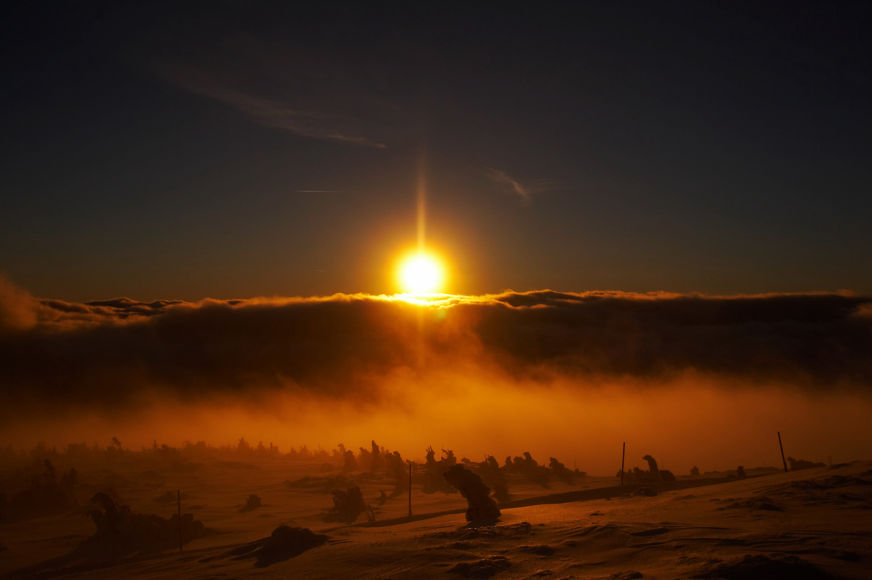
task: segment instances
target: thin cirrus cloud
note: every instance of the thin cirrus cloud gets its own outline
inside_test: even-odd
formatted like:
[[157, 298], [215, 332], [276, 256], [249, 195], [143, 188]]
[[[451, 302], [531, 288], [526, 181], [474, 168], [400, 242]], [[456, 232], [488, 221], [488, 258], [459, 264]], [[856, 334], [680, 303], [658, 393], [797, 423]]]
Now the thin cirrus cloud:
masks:
[[530, 203], [535, 195], [542, 192], [547, 188], [549, 184], [548, 180], [538, 180], [530, 182], [523, 182], [513, 177], [506, 172], [489, 166], [485, 171], [485, 175], [490, 181], [499, 186], [502, 191], [508, 194], [516, 196], [524, 203]]
[[175, 72], [168, 75], [173, 82], [187, 91], [219, 102], [239, 111], [255, 122], [263, 126], [286, 131], [304, 137], [384, 150], [387, 146], [383, 143], [364, 135], [358, 127], [361, 123], [339, 114], [324, 111], [298, 107], [287, 101], [267, 98], [229, 87], [185, 73]]

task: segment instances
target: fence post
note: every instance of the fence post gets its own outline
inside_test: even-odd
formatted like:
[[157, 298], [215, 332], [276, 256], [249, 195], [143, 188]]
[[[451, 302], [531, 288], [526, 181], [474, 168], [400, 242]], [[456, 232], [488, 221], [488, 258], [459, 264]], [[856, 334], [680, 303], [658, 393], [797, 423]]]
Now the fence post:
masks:
[[181, 498], [180, 495], [180, 490], [177, 490], [177, 504], [178, 512], [177, 510], [178, 518], [178, 533], [179, 547], [180, 553], [183, 549], [182, 526]]
[[622, 447], [622, 455], [621, 470], [620, 474], [621, 482], [620, 484], [622, 488], [624, 484], [625, 455], [626, 445], [626, 442], [623, 442]]
[[779, 444], [784, 470], [786, 472], [788, 472], [788, 469], [784, 454], [783, 446], [780, 432], [781, 431], [777, 432]]

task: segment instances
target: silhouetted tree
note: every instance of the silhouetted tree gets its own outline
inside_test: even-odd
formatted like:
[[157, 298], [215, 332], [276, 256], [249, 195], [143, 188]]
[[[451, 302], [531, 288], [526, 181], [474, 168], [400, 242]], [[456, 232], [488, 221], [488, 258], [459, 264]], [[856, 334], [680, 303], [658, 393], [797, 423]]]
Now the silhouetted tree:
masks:
[[539, 465], [537, 461], [531, 456], [530, 452], [527, 451], [523, 453], [523, 457], [515, 457], [512, 459], [507, 459], [507, 464], [505, 469], [510, 472], [518, 473], [530, 481], [547, 488], [551, 473], [548, 468]]
[[445, 472], [444, 477], [448, 483], [455, 487], [468, 502], [468, 508], [466, 512], [466, 519], [472, 524], [485, 524], [495, 522], [500, 516], [500, 511], [496, 503], [490, 497], [490, 489], [484, 484], [479, 476], [460, 465], [455, 465]]
[[344, 462], [342, 470], [344, 472], [350, 472], [358, 469], [357, 459], [356, 461], [353, 451], [347, 449], [344, 453]]
[[372, 460], [372, 453], [368, 450], [360, 446], [357, 458], [357, 463], [359, 468], [364, 471], [370, 471], [373, 463]]
[[496, 459], [492, 456], [488, 455], [485, 460], [479, 467], [479, 472], [485, 484], [493, 490], [493, 496], [501, 503], [507, 502], [510, 498], [507, 483], [504, 475]]
[[367, 510], [367, 506], [363, 499], [361, 491], [358, 486], [354, 486], [345, 490], [333, 490], [333, 507], [325, 514], [324, 521], [336, 521], [348, 523], [353, 523], [358, 518], [360, 514]]
[[22, 519], [63, 512], [72, 508], [77, 504], [74, 492], [78, 477], [77, 471], [73, 468], [62, 474], [59, 483], [55, 467], [49, 459], [43, 459], [42, 464], [42, 471], [31, 475], [26, 488], [6, 499], [5, 494], [0, 505], [0, 520], [11, 520]]
[[405, 462], [398, 451], [394, 451], [393, 453], [384, 455], [386, 471], [393, 481], [395, 486], [391, 496], [399, 495], [407, 488], [407, 467]]
[[370, 462], [369, 471], [374, 472], [380, 470], [382, 467], [382, 455], [379, 447], [373, 439], [371, 443]]
[[195, 520], [191, 514], [183, 514], [180, 522], [178, 515], [174, 514], [168, 519], [159, 516], [133, 513], [127, 505], [120, 505], [106, 493], [98, 492], [91, 499], [91, 508], [88, 512], [97, 529], [94, 535], [79, 548], [98, 548], [105, 551], [105, 556], [118, 557], [131, 552], [144, 552], [161, 550], [178, 546], [180, 528], [183, 543], [203, 536], [209, 533], [202, 522]]
[[443, 450], [443, 457], [438, 462], [435, 458], [435, 452], [431, 446], [427, 448], [424, 476], [424, 480], [422, 488], [425, 493], [433, 493], [438, 491], [445, 492], [450, 492], [455, 491], [453, 487], [447, 484], [443, 474], [446, 470], [457, 463], [452, 450]]
[[555, 478], [567, 484], [573, 484], [575, 479], [576, 474], [572, 471], [565, 467], [565, 465], [552, 456], [550, 460], [549, 466]]

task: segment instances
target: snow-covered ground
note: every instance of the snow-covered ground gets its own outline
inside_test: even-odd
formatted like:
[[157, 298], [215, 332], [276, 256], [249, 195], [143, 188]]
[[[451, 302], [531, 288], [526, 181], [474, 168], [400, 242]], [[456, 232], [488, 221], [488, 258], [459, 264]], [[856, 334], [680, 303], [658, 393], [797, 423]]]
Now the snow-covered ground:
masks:
[[[184, 508], [216, 533], [186, 543], [183, 550], [129, 554], [115, 562], [68, 556], [95, 531], [83, 508], [61, 514], [0, 525], [0, 574], [25, 577], [310, 578], [454, 578], [471, 577], [526, 578], [872, 578], [872, 462], [863, 462], [767, 475], [669, 491], [653, 496], [616, 493], [614, 497], [504, 508], [498, 525], [473, 529], [465, 527], [463, 499], [457, 494], [423, 494], [417, 486], [413, 491], [413, 520], [404, 520], [409, 500], [404, 493], [376, 505], [380, 490], [390, 496], [392, 483], [377, 477], [357, 478], [365, 497], [375, 508], [375, 523], [338, 524], [322, 522], [321, 513], [331, 505], [328, 488], [289, 486], [286, 482], [304, 477], [331, 477], [314, 469], [280, 463], [211, 462], [186, 470], [158, 472], [127, 464], [112, 472], [81, 476], [85, 491], [110, 483], [134, 512], [170, 516], [177, 508], [168, 498], [181, 488]], [[329, 537], [326, 543], [262, 568], [245, 553], [245, 544], [267, 536], [281, 524], [309, 529]], [[587, 477], [578, 485], [555, 484], [549, 489], [510, 481], [513, 498], [529, 498], [578, 489], [615, 486], [615, 478]], [[239, 511], [250, 493], [262, 497], [262, 507]]]

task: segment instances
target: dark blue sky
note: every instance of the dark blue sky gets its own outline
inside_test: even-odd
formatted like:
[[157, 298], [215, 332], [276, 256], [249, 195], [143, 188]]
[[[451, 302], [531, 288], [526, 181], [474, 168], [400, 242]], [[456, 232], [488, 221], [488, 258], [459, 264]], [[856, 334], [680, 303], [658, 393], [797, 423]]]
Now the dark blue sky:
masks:
[[428, 195], [428, 241], [451, 260], [453, 291], [476, 293], [510, 288], [601, 289], [722, 293], [848, 289], [872, 293], [872, 101], [870, 11], [863, 3], [591, 2], [571, 7], [537, 1], [518, 11], [495, 4], [367, 5], [250, 2], [26, 3], [8, 10], [3, 18], [2, 201], [0, 212], [0, 271], [37, 295], [84, 299], [125, 295], [143, 299], [393, 291], [389, 270], [397, 253], [415, 242], [415, 193], [421, 159], [425, 160]]

